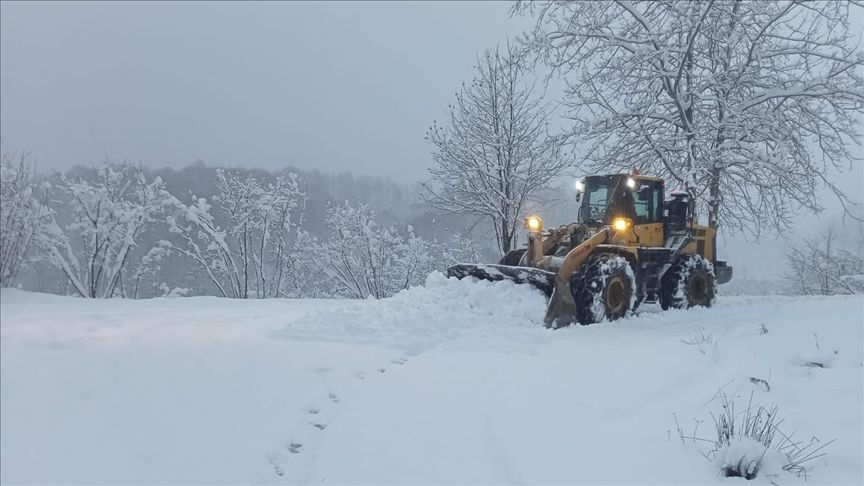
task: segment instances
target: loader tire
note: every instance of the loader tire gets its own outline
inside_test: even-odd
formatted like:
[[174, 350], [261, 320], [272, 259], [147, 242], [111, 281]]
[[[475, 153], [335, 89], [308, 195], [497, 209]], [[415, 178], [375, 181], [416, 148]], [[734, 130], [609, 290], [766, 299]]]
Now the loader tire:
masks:
[[712, 263], [700, 255], [696, 254], [681, 254], [663, 276], [661, 280], [660, 303], [663, 310], [667, 310], [671, 308], [684, 309], [698, 306], [711, 307], [716, 299], [716, 281]]
[[501, 259], [499, 263], [500, 265], [513, 266], [518, 266], [522, 258], [526, 251], [526, 249], [519, 249], [517, 250], [511, 250], [504, 255]]
[[581, 264], [571, 281], [571, 290], [576, 306], [576, 316], [581, 325], [586, 325], [601, 322], [605, 320], [612, 321], [626, 316], [632, 309], [635, 300], [635, 276], [627, 259], [619, 255], [608, 253], [601, 253], [590, 257]]

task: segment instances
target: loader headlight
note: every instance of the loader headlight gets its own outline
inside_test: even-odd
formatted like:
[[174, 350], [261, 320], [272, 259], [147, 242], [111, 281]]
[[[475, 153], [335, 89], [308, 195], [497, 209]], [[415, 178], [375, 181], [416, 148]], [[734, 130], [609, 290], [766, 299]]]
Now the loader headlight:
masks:
[[617, 231], [624, 231], [632, 226], [632, 220], [625, 218], [615, 218], [612, 223], [613, 228]]
[[531, 216], [526, 218], [525, 225], [528, 230], [537, 232], [542, 229], [542, 221], [540, 217], [535, 216]]
[[631, 189], [635, 188], [636, 184], [636, 180], [632, 178], [627, 178], [626, 183], [627, 187]]
[[585, 188], [585, 184], [583, 180], [576, 180], [575, 183], [575, 188], [578, 194], [579, 193], [583, 193]]

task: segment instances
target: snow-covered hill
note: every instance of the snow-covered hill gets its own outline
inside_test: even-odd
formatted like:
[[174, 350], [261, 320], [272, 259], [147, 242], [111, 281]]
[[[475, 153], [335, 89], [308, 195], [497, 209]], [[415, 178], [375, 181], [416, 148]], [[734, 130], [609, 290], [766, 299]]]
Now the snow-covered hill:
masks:
[[[716, 438], [712, 416], [721, 416], [724, 396], [735, 403], [736, 414], [756, 405], [778, 406], [779, 430], [811, 450], [834, 440], [816, 454], [828, 453], [805, 463], [808, 484], [864, 484], [864, 299], [860, 297], [810, 298], [720, 298], [715, 308], [662, 312], [651, 306], [620, 322], [550, 331], [541, 327], [546, 299], [536, 291], [507, 283], [453, 281], [434, 273], [425, 284], [381, 301], [285, 300], [241, 301], [208, 298], [89, 301], [4, 290], [0, 300], [0, 478], [3, 484], [706, 484], [745, 480], [718, 476], [725, 451], [713, 455], [711, 443], [682, 437]], [[771, 452], [753, 483], [802, 484], [806, 478], [780, 470]]]

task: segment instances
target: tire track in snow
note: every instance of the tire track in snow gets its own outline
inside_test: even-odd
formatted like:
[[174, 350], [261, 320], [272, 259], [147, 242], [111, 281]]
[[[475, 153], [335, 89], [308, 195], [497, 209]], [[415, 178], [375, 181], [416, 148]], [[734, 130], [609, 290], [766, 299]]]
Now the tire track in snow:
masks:
[[496, 472], [501, 476], [502, 484], [518, 485], [527, 484], [519, 470], [514, 467], [514, 462], [502, 447], [497, 434], [495, 424], [493, 417], [494, 407], [498, 401], [502, 379], [499, 375], [492, 385], [491, 391], [488, 395], [484, 415], [484, 428], [483, 430], [486, 449]]

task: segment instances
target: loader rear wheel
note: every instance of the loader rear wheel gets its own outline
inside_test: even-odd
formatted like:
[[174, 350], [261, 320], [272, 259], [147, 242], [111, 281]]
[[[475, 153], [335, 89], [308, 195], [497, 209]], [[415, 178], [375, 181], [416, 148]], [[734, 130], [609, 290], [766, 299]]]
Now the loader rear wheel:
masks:
[[607, 253], [601, 253], [591, 257], [581, 264], [571, 281], [571, 290], [576, 306], [577, 319], [581, 324], [586, 325], [601, 322], [605, 320], [611, 321], [624, 317], [631, 311], [635, 298], [635, 280], [633, 272], [627, 259], [619, 255]]
[[716, 295], [715, 290], [716, 282], [712, 264], [699, 254], [684, 254], [679, 256], [662, 278], [661, 284], [660, 301], [662, 309], [666, 310], [670, 308], [683, 309], [699, 306], [710, 307], [714, 303]]

